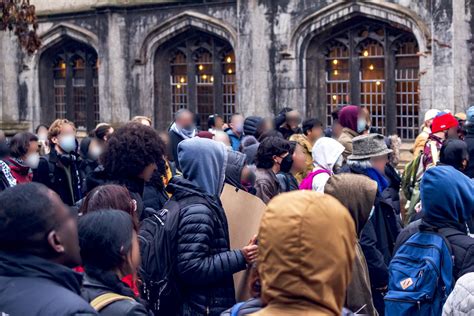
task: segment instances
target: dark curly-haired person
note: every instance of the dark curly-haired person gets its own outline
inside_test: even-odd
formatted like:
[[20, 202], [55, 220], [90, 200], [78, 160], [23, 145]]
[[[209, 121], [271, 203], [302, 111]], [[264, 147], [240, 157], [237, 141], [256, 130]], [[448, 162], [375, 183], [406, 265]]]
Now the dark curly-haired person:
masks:
[[137, 207], [138, 217], [142, 220], [144, 184], [149, 181], [155, 172], [164, 175], [166, 168], [164, 158], [165, 147], [157, 132], [153, 128], [137, 123], [131, 122], [119, 128], [111, 135], [106, 144], [104, 152], [100, 158], [101, 165], [86, 179], [86, 186], [88, 193], [97, 186], [109, 183], [117, 184], [125, 186], [129, 191], [131, 196], [137, 203]]

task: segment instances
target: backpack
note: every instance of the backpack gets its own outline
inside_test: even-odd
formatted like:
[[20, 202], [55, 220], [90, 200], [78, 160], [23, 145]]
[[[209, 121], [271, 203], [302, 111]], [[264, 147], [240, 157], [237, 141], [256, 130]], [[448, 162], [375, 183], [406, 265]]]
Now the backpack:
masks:
[[139, 234], [140, 252], [142, 261], [139, 271], [142, 280], [141, 295], [149, 304], [149, 308], [153, 311], [156, 316], [169, 315], [178, 315], [181, 304], [181, 293], [176, 271], [177, 250], [179, 217], [182, 208], [190, 204], [208, 204], [204, 198], [197, 195], [191, 195], [178, 201], [172, 197], [164, 206], [162, 210], [158, 211], [147, 209], [148, 215], [150, 215], [141, 222]]
[[411, 200], [414, 189], [418, 180], [418, 173], [422, 156], [421, 152], [417, 157], [410, 162], [405, 166], [402, 178], [401, 187], [403, 193], [407, 200]]
[[332, 174], [328, 171], [323, 169], [318, 169], [318, 170], [311, 172], [301, 183], [299, 189], [302, 190], [312, 190], [312, 185], [314, 177], [320, 174], [325, 173], [326, 173], [330, 175]]
[[442, 232], [423, 231], [417, 233], [412, 236], [399, 248], [391, 262], [389, 268], [389, 277], [388, 292], [385, 298], [385, 314], [389, 316], [392, 315], [423, 315], [432, 316], [441, 314], [443, 306], [454, 285], [452, 249], [446, 237], [442, 236]]
[[91, 301], [90, 304], [97, 312], [99, 312], [106, 307], [113, 303], [118, 301], [129, 300], [134, 301], [134, 299], [130, 297], [117, 294], [115, 293], [109, 292], [101, 295], [100, 295]]

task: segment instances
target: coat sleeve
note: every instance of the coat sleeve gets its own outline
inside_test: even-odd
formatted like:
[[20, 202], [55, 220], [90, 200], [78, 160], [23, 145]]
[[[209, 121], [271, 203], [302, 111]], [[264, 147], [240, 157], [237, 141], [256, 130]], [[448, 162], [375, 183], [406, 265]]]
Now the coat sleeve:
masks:
[[212, 211], [207, 207], [203, 205], [193, 205], [182, 210], [179, 226], [177, 264], [179, 277], [185, 282], [196, 285], [202, 285], [217, 282], [246, 268], [246, 262], [241, 250], [231, 250], [215, 254], [211, 254], [211, 243], [216, 237]]
[[381, 288], [387, 286], [388, 282], [388, 268], [385, 263], [384, 258], [381, 252], [376, 248], [377, 240], [377, 236], [373, 226], [373, 223], [369, 220], [362, 230], [360, 244], [362, 248], [364, 254], [366, 258], [368, 268], [372, 287], [377, 288]]

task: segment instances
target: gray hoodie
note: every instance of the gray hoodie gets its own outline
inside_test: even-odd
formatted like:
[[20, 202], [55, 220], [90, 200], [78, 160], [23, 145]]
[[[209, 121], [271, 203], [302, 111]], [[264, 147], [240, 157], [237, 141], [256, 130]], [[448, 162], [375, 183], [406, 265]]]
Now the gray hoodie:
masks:
[[182, 173], [184, 178], [192, 182], [211, 195], [219, 197], [222, 191], [224, 183], [228, 154], [224, 145], [209, 139], [199, 138], [192, 138], [180, 142], [178, 146], [178, 158]]

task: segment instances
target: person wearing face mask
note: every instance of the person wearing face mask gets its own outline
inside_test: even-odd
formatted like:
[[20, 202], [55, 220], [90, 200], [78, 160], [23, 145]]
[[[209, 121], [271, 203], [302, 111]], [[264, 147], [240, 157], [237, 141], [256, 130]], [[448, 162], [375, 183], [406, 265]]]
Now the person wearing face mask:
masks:
[[306, 169], [306, 163], [305, 150], [303, 146], [298, 143], [294, 141], [290, 141], [290, 149], [289, 154], [282, 162], [281, 166], [280, 171], [277, 175], [279, 181], [281, 193], [286, 192], [294, 191], [299, 189], [299, 185], [296, 176]]
[[65, 119], [56, 119], [50, 127], [48, 134], [48, 138], [50, 146], [50, 152], [48, 155], [41, 157], [37, 168], [33, 173], [33, 181], [44, 184], [57, 193], [61, 198], [65, 204], [72, 206], [82, 198], [82, 182], [79, 174], [78, 165], [77, 143], [76, 136], [76, 129], [73, 123]]
[[18, 184], [31, 182], [33, 177], [33, 173], [32, 169], [37, 169], [40, 160], [38, 142], [38, 138], [34, 134], [27, 132], [22, 132], [15, 135], [10, 142], [10, 156], [6, 161], [10, 168], [12, 174]]
[[97, 138], [87, 137], [82, 140], [80, 144], [79, 151], [81, 159], [79, 166], [79, 171], [82, 183], [83, 192], [85, 192], [85, 183], [86, 179], [99, 165], [99, 158], [103, 151], [102, 147]]
[[240, 147], [241, 141], [243, 136], [244, 128], [244, 119], [243, 115], [237, 113], [232, 115], [231, 120], [230, 118], [229, 128], [224, 131], [228, 134], [231, 144], [231, 146], [234, 151], [238, 151]]
[[264, 139], [260, 144], [257, 152], [256, 163], [257, 170], [256, 173], [256, 179], [255, 186], [257, 193], [256, 195], [265, 203], [267, 204], [270, 200], [281, 192], [280, 184], [276, 175], [280, 172], [282, 166], [285, 166], [291, 163], [290, 147], [290, 143], [282, 138], [272, 136]]
[[44, 156], [48, 154], [49, 154], [50, 150], [48, 138], [48, 132], [49, 128], [47, 125], [41, 124], [36, 127], [35, 132], [35, 133], [38, 138], [39, 152], [40, 156]]
[[195, 137], [197, 133], [196, 127], [194, 121], [194, 114], [190, 111], [186, 109], [182, 109], [177, 111], [175, 115], [175, 121], [171, 126], [169, 130], [169, 135], [170, 143], [169, 143], [171, 156], [169, 160], [175, 162], [176, 169], [181, 170], [177, 156], [177, 152], [178, 146], [181, 141]]
[[312, 149], [312, 152], [314, 168], [312, 172], [304, 179], [300, 185], [300, 190], [311, 190], [323, 193], [327, 181], [334, 173], [335, 169], [341, 168], [343, 159], [342, 156], [344, 148], [339, 142], [331, 138], [325, 137], [321, 137], [315, 144]]
[[343, 153], [344, 161], [346, 161], [348, 156], [352, 154], [352, 139], [364, 133], [367, 129], [367, 121], [365, 115], [359, 107], [354, 105], [349, 105], [342, 108], [339, 113], [339, 122], [343, 128], [338, 140], [344, 147], [345, 149]]

